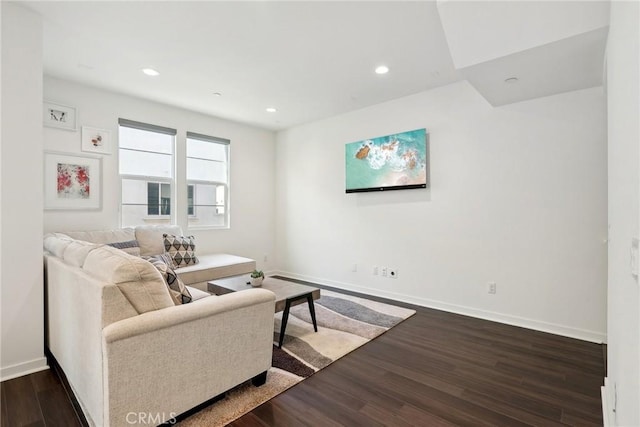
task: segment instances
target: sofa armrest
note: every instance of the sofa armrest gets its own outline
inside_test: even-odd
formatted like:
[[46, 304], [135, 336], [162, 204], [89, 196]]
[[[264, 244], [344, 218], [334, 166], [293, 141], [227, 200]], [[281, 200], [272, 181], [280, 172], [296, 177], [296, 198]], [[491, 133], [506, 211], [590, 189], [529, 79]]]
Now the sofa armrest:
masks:
[[272, 351], [275, 297], [272, 292], [262, 289], [250, 289], [217, 297], [206, 298], [192, 303], [146, 313], [116, 322], [103, 328], [103, 365], [105, 404], [105, 426], [129, 425], [134, 417], [137, 424], [159, 424], [208, 400], [269, 369]]

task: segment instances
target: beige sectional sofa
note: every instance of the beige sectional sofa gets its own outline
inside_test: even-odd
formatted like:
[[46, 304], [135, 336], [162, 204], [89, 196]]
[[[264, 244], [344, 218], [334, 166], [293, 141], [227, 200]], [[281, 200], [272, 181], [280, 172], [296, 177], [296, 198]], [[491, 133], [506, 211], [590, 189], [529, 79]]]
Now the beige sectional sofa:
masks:
[[[138, 229], [54, 234], [44, 236], [47, 313], [47, 346], [66, 375], [90, 425], [101, 426], [125, 426], [133, 424], [159, 424], [158, 420], [166, 421], [250, 379], [257, 385], [264, 381], [271, 362], [273, 330], [274, 294], [264, 289], [251, 289], [222, 296], [201, 297], [205, 292], [195, 292], [194, 302], [175, 306], [163, 277], [150, 262], [104, 244], [130, 240], [133, 235], [140, 242], [140, 252], [150, 254], [160, 248], [157, 244], [163, 232], [181, 233], [179, 229], [147, 227]], [[188, 284], [195, 285], [216, 278], [250, 271], [256, 265], [252, 260], [228, 255], [210, 256], [197, 254], [201, 261], [184, 272], [176, 271]]]
[[[248, 273], [256, 268], [256, 264], [253, 259], [227, 254], [204, 254], [197, 251], [199, 262], [194, 265], [185, 266], [176, 270], [179, 276], [187, 286], [193, 287], [203, 290], [207, 290], [207, 281], [222, 277], [226, 277]], [[65, 232], [64, 234], [74, 239], [95, 243], [104, 244], [137, 240], [140, 248], [140, 256], [150, 256], [164, 253], [162, 234], [183, 235], [181, 228], [177, 226], [149, 226], [102, 231], [91, 231]]]

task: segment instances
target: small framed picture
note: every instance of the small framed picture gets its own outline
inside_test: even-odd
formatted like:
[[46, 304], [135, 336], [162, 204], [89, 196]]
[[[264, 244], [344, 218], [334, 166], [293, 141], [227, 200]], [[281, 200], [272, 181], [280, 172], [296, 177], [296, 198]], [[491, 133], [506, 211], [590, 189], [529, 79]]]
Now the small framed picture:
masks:
[[73, 107], [62, 105], [54, 102], [44, 101], [43, 106], [44, 109], [43, 114], [43, 122], [45, 126], [73, 131], [77, 131], [77, 116], [76, 109]]
[[108, 130], [82, 126], [82, 136], [81, 151], [103, 154], [111, 154], [111, 132]]
[[44, 209], [71, 210], [96, 210], [101, 208], [101, 189], [102, 185], [101, 158], [97, 157], [86, 157], [68, 153], [44, 152]]

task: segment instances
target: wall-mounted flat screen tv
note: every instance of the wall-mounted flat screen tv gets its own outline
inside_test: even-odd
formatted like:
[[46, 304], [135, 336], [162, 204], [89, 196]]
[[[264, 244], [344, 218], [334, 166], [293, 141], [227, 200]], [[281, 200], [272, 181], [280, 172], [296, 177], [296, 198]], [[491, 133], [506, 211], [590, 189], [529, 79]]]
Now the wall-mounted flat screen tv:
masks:
[[426, 188], [427, 184], [427, 133], [425, 128], [346, 144], [346, 193], [407, 189]]

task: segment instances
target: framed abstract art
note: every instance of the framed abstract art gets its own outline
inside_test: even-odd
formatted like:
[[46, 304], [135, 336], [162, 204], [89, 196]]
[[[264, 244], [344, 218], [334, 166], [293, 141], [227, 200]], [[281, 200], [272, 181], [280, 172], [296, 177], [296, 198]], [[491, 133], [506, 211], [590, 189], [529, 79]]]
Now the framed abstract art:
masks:
[[44, 157], [44, 209], [95, 210], [101, 209], [101, 190], [102, 184], [101, 159], [96, 157], [81, 156], [67, 153], [45, 152]]
[[45, 126], [58, 128], [66, 130], [75, 131], [77, 130], [77, 113], [75, 108], [49, 101], [43, 101], [43, 122]]
[[111, 154], [111, 133], [109, 130], [83, 126], [81, 134], [82, 141], [81, 146], [82, 151], [90, 152], [100, 154]]

